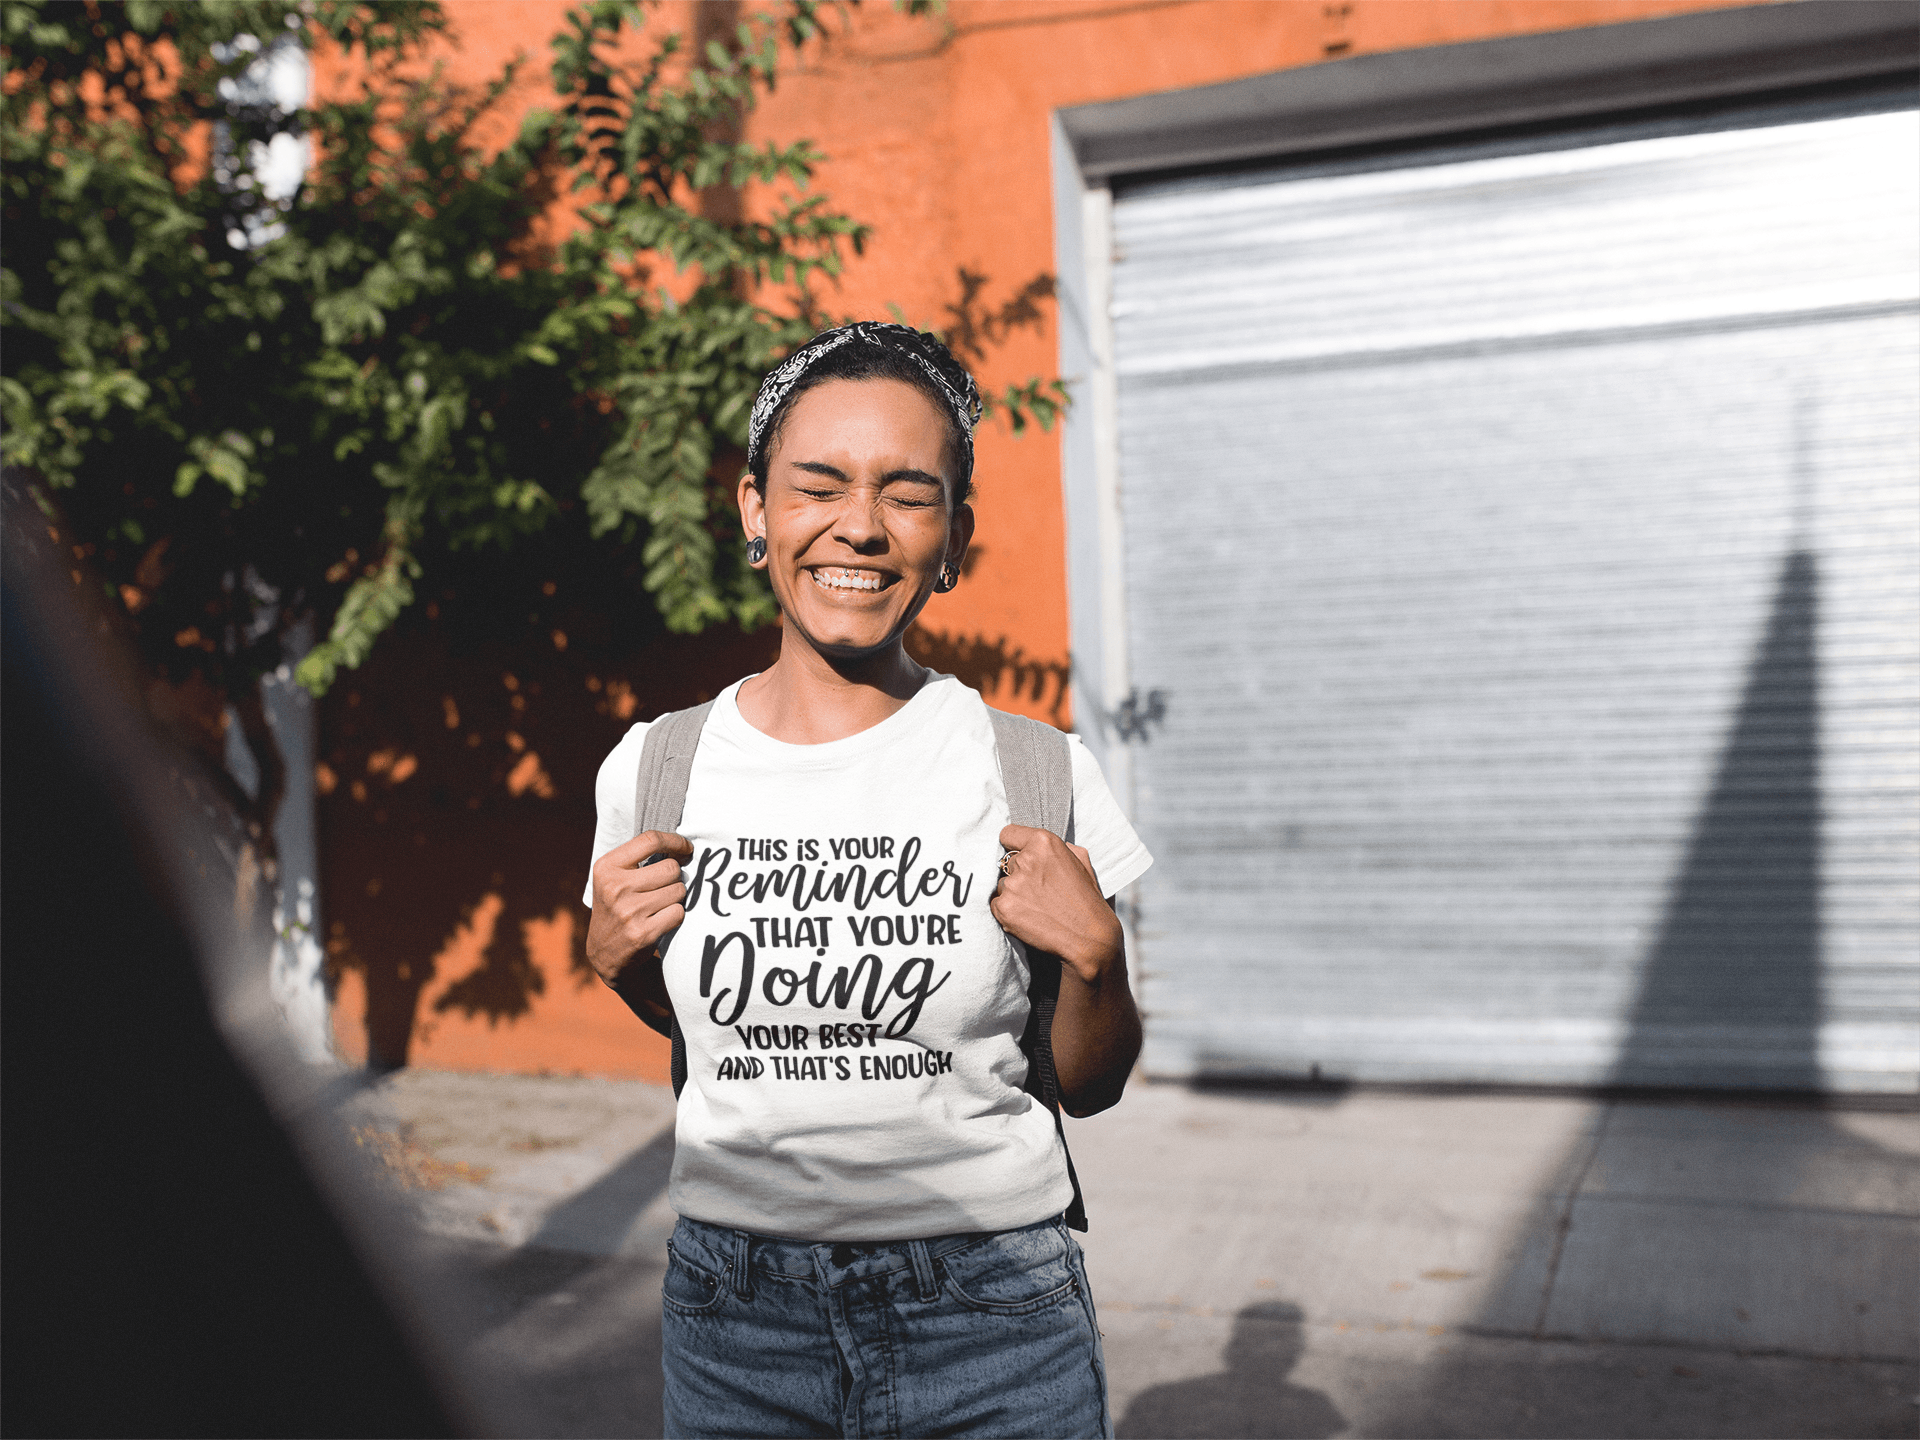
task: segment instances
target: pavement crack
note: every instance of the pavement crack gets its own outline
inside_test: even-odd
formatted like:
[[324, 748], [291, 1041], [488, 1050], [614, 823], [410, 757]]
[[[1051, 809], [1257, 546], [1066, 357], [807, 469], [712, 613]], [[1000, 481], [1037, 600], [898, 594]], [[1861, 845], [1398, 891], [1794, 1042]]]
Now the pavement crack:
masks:
[[1547, 1319], [1567, 1236], [1571, 1229], [1573, 1212], [1586, 1178], [1598, 1156], [1614, 1107], [1610, 1102], [1602, 1111], [1591, 1142], [1568, 1187], [1565, 1202], [1557, 1219], [1539, 1307], [1532, 1333], [1533, 1339], [1545, 1339]]

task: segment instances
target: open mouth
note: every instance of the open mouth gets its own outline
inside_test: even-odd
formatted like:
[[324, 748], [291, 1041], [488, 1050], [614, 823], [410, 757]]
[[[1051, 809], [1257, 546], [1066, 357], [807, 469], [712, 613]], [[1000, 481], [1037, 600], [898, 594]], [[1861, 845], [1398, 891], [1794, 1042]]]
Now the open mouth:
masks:
[[844, 594], [877, 592], [887, 587], [896, 577], [874, 570], [843, 567], [819, 567], [808, 572], [815, 585], [829, 593]]

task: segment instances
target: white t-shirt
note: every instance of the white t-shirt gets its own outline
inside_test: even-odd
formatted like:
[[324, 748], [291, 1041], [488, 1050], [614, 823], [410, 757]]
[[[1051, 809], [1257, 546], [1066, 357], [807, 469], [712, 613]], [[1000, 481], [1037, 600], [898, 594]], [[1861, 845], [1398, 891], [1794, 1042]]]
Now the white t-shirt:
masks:
[[[892, 717], [856, 735], [816, 746], [778, 742], [745, 722], [736, 705], [737, 682], [716, 698], [695, 756], [680, 830], [693, 844], [686, 921], [670, 944], [664, 975], [687, 1046], [688, 1082], [680, 1098], [669, 1200], [679, 1214], [718, 1225], [802, 1240], [890, 1240], [1013, 1228], [1062, 1212], [1073, 1192], [1050, 1113], [1020, 1088], [1028, 1067], [1018, 1043], [1028, 1017], [1026, 957], [988, 910], [1009, 815], [987, 709], [979, 695], [950, 676], [934, 677]], [[1085, 748], [1071, 736], [1076, 842], [1088, 850], [1103, 893], [1113, 895], [1152, 863]], [[595, 858], [630, 839], [644, 722], [624, 735], [598, 772]]]

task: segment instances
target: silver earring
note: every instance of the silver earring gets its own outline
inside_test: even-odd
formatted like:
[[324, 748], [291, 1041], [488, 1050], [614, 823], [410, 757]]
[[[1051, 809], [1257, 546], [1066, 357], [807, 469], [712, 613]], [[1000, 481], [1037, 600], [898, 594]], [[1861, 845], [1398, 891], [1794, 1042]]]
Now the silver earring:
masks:
[[749, 563], [756, 565], [764, 560], [767, 552], [766, 541], [761, 537], [756, 536], [748, 540], [746, 547], [746, 556]]
[[957, 565], [950, 561], [944, 563], [939, 576], [936, 580], [934, 588], [937, 593], [946, 593], [952, 591], [956, 586], [960, 577], [960, 572]]

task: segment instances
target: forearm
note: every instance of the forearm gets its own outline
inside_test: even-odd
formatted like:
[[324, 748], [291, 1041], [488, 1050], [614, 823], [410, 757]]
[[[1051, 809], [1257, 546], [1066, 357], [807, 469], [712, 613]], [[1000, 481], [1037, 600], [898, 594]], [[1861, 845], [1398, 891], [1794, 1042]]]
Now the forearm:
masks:
[[1090, 962], [1062, 963], [1059, 994], [1052, 1027], [1052, 1044], [1063, 1109], [1073, 1116], [1093, 1115], [1117, 1103], [1142, 1045], [1142, 1026], [1129, 981], [1123, 941], [1115, 941], [1107, 953]]
[[587, 961], [598, 976], [645, 1024], [663, 1034], [669, 1033], [672, 1016], [670, 1000], [665, 987], [660, 953], [657, 944], [647, 942], [636, 949], [608, 910], [596, 904], [590, 916], [586, 940]]

